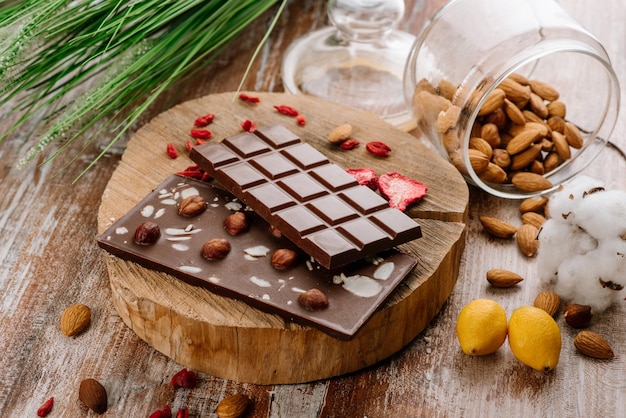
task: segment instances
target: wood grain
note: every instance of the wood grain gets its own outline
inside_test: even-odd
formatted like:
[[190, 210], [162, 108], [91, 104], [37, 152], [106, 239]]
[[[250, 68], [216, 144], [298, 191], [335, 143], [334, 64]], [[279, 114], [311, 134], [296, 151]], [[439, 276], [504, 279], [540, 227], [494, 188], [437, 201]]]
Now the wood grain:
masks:
[[[84, 148], [79, 142], [65, 151], [64, 157], [49, 164], [16, 169], [15, 162], [34, 141], [25, 129], [0, 143], [0, 366], [0, 416], [35, 417], [37, 408], [52, 395], [56, 404], [49, 417], [93, 416], [78, 402], [78, 384], [82, 378], [94, 377], [103, 383], [109, 395], [109, 411], [102, 417], [145, 417], [167, 403], [175, 411], [184, 405], [193, 417], [212, 417], [219, 400], [234, 393], [246, 393], [254, 401], [246, 417], [468, 417], [624, 417], [626, 360], [625, 301], [595, 319], [590, 329], [608, 337], [617, 355], [612, 361], [591, 360], [578, 354], [571, 343], [575, 335], [557, 315], [563, 334], [562, 357], [555, 371], [544, 376], [519, 364], [506, 346], [490, 357], [478, 358], [462, 355], [453, 331], [460, 308], [476, 297], [497, 299], [509, 313], [518, 305], [531, 303], [537, 293], [544, 288], [536, 278], [535, 260], [522, 257], [513, 242], [494, 239], [484, 234], [477, 216], [490, 215], [515, 223], [520, 222], [516, 204], [470, 189], [467, 236], [459, 274], [454, 290], [433, 322], [404, 348], [384, 361], [350, 374], [305, 384], [261, 385], [238, 383], [200, 372], [196, 390], [172, 390], [168, 380], [183, 366], [152, 348], [122, 321], [113, 305], [106, 264], [95, 242], [101, 196], [120, 160], [112, 156], [101, 161], [78, 182], [74, 180], [99, 149], [92, 146], [64, 171], [58, 171]], [[237, 88], [249, 58], [273, 15], [268, 12], [191, 80], [168, 92], [161, 103], [145, 115], [141, 125], [178, 103]], [[248, 90], [282, 92], [279, 69], [282, 54], [294, 39], [326, 24], [325, 1], [291, 1], [243, 87]], [[582, 0], [557, 1], [599, 39], [608, 52], [621, 83], [621, 96], [626, 97], [626, 54], [624, 50], [626, 11], [621, 0], [605, 0], [601, 4]], [[584, 173], [604, 180], [609, 188], [625, 190], [626, 163], [618, 153], [608, 147]], [[93, 319], [87, 331], [74, 338], [66, 338], [58, 328], [58, 319], [65, 307], [78, 301], [92, 307]], [[406, 0], [407, 13], [401, 27], [416, 32], [444, 0], [428, 1]], [[516, 288], [501, 290], [486, 286], [485, 271], [497, 267], [506, 267], [526, 277]], [[626, 149], [626, 120], [622, 111], [610, 140]], [[1, 107], [0, 129], [6, 130], [14, 116], [11, 102]], [[417, 131], [413, 133], [418, 141], [428, 143]], [[104, 133], [101, 141], [106, 141], [113, 135]]]
[[[260, 125], [282, 124], [329, 157], [334, 162], [345, 168], [367, 166], [380, 174], [396, 171], [429, 185], [428, 195], [411, 210], [422, 226], [423, 238], [403, 245], [401, 249], [418, 257], [418, 265], [401, 286], [350, 341], [340, 341], [317, 330], [292, 324], [275, 315], [267, 314], [238, 301], [187, 284], [170, 276], [139, 267], [134, 263], [106, 256], [114, 304], [124, 322], [153, 347], [187, 367], [236, 381], [260, 384], [301, 383], [353, 372], [376, 363], [401, 349], [423, 330], [437, 313], [454, 287], [463, 249], [468, 189], [460, 174], [438, 155], [415, 140], [413, 136], [395, 129], [369, 113], [310, 97], [270, 93], [255, 94], [262, 100], [259, 104], [251, 104], [235, 99], [235, 93], [222, 93], [183, 103], [158, 116], [139, 130], [129, 143], [120, 163], [103, 194], [99, 217], [99, 233], [104, 231], [168, 176], [192, 163], [185, 154], [172, 161], [163, 151], [169, 142], [182, 148], [196, 117], [209, 112], [216, 113], [215, 121], [209, 126], [217, 141], [241, 131], [240, 122], [249, 119]], [[364, 142], [383, 139], [394, 150], [389, 158], [378, 158], [371, 155], [361, 146], [347, 153], [325, 139], [333, 128], [343, 123], [353, 124], [353, 135]], [[297, 126], [294, 118], [279, 114], [272, 106], [279, 104], [290, 105], [307, 116], [306, 127]]]

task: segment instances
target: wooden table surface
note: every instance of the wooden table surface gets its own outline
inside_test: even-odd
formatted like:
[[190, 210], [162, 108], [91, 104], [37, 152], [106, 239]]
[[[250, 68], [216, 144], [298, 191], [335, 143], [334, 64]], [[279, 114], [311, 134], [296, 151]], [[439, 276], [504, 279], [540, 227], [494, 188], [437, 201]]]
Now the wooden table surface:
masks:
[[[185, 405], [193, 417], [212, 417], [219, 401], [230, 394], [245, 393], [254, 400], [247, 417], [476, 417], [495, 416], [528, 417], [613, 417], [626, 416], [626, 361], [625, 302], [613, 307], [594, 320], [591, 329], [609, 337], [617, 356], [612, 361], [596, 361], [578, 354], [571, 343], [576, 332], [558, 318], [564, 336], [560, 364], [552, 373], [538, 373], [516, 361], [506, 345], [494, 355], [470, 358], [461, 352], [454, 333], [456, 318], [461, 308], [474, 298], [485, 297], [499, 301], [509, 314], [518, 306], [531, 303], [542, 287], [537, 278], [535, 260], [523, 257], [513, 242], [489, 238], [483, 231], [477, 218], [484, 214], [520, 224], [517, 202], [504, 201], [471, 189], [467, 242], [457, 286], [442, 310], [426, 330], [400, 352], [381, 363], [350, 375], [307, 384], [264, 386], [236, 383], [200, 373], [198, 387], [192, 390], [172, 390], [168, 379], [182, 367], [149, 346], [126, 327], [113, 308], [102, 252], [96, 245], [96, 220], [102, 192], [118, 162], [118, 157], [105, 158], [75, 184], [75, 178], [97, 152], [94, 146], [66, 170], [58, 173], [66, 162], [61, 158], [41, 167], [16, 168], [16, 159], [31, 143], [18, 133], [0, 144], [0, 353], [0, 416], [31, 417], [43, 401], [54, 395], [53, 417], [96, 416], [78, 402], [78, 383], [87, 376], [100, 380], [108, 391], [108, 417], [145, 417], [166, 403], [175, 411]], [[282, 54], [294, 39], [326, 24], [325, 1], [291, 1], [244, 86], [246, 90], [281, 91], [280, 66]], [[208, 94], [236, 90], [249, 58], [273, 14], [267, 12], [186, 87], [168, 94], [163, 107]], [[621, 0], [604, 0], [601, 5], [585, 0], [561, 0], [563, 7], [599, 38], [611, 57], [619, 78], [626, 76], [625, 31], [626, 11]], [[610, 188], [626, 190], [624, 158], [608, 147], [586, 172], [605, 181]], [[87, 331], [74, 338], [65, 337], [59, 330], [59, 318], [66, 306], [80, 302], [92, 307], [92, 323]], [[408, 1], [404, 29], [415, 32], [444, 1]], [[484, 277], [487, 269], [506, 266], [527, 278], [513, 289], [495, 290], [488, 286]], [[621, 115], [611, 139], [620, 146], [625, 147], [626, 119]], [[146, 115], [145, 122], [164, 109], [158, 108]], [[75, 143], [68, 152], [78, 152], [81, 144]], [[6, 129], [8, 121], [0, 121], [0, 129]]]

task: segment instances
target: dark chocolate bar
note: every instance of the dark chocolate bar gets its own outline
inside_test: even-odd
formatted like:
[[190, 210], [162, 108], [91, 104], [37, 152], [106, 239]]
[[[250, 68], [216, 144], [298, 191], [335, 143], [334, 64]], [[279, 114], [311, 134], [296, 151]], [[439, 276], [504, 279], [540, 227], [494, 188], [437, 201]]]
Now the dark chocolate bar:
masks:
[[[217, 294], [239, 299], [263, 311], [281, 316], [288, 321], [313, 327], [340, 339], [350, 339], [361, 327], [416, 264], [416, 258], [393, 250], [331, 271], [318, 265], [286, 238], [274, 235], [265, 221], [226, 191], [200, 181], [174, 175], [167, 179], [126, 214], [115, 222], [97, 239], [99, 246], [118, 257], [138, 263], [144, 267], [168, 273], [190, 284], [204, 287]], [[312, 288], [320, 289], [329, 299], [329, 307], [320, 311], [308, 311], [298, 304], [298, 295]], [[214, 238], [224, 238], [230, 243], [230, 252], [222, 260], [208, 260], [201, 255], [203, 244]], [[224, 229], [224, 220], [235, 211], [244, 211], [249, 224], [247, 230], [233, 237]], [[285, 248], [299, 252], [296, 264], [285, 270], [278, 270], [270, 264], [273, 252]], [[182, 201], [189, 196], [201, 196], [208, 204], [206, 210], [192, 217], [180, 215], [178, 210]], [[156, 241], [140, 245], [134, 242], [135, 230], [148, 220], [159, 227], [160, 235]]]
[[385, 199], [369, 188], [358, 184], [356, 180], [342, 168], [330, 162], [327, 157], [281, 125], [258, 128], [254, 133], [245, 132], [225, 139], [220, 143], [208, 143], [192, 148], [191, 158], [225, 187], [325, 268], [335, 268], [412, 240], [421, 237], [421, 228], [415, 221], [401, 211], [390, 207]]

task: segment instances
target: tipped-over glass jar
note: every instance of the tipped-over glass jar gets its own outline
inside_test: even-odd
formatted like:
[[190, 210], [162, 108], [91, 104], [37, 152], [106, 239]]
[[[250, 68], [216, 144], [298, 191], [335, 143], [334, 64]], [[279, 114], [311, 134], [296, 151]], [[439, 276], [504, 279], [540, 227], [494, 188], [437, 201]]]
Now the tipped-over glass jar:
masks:
[[508, 198], [522, 198], [550, 191], [583, 170], [605, 146], [612, 131], [618, 114], [620, 99], [618, 81], [606, 52], [598, 40], [573, 19], [554, 0], [452, 0], [435, 14], [422, 31], [410, 54], [404, 76], [405, 97], [411, 104], [421, 130], [459, 170], [467, 181], [496, 196]]

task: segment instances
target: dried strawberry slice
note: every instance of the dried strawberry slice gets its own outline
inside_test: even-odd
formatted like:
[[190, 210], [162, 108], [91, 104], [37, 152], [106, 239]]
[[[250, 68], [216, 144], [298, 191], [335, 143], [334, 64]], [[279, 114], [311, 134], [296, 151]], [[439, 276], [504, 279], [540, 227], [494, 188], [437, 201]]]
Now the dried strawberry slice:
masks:
[[353, 168], [351, 169], [347, 169], [346, 172], [353, 176], [357, 181], [360, 185], [364, 185], [368, 187], [373, 190], [377, 190], [378, 186], [378, 182], [376, 173], [372, 170], [368, 168]]
[[381, 175], [378, 179], [378, 187], [382, 196], [389, 200], [389, 206], [404, 212], [408, 205], [424, 197], [427, 192], [427, 186], [424, 184], [403, 175], [397, 172], [390, 173]]

